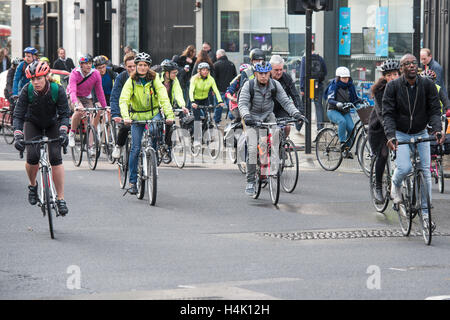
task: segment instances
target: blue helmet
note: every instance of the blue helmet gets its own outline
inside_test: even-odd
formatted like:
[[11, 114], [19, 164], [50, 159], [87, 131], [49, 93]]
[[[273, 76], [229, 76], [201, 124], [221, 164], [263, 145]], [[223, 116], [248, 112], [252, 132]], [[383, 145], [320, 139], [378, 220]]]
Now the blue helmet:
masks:
[[254, 68], [255, 68], [254, 72], [259, 72], [264, 73], [268, 72], [272, 70], [272, 68], [271, 64], [264, 61], [263, 62], [255, 64]]
[[38, 53], [38, 50], [33, 47], [28, 47], [24, 49], [24, 53], [29, 53], [35, 55]]

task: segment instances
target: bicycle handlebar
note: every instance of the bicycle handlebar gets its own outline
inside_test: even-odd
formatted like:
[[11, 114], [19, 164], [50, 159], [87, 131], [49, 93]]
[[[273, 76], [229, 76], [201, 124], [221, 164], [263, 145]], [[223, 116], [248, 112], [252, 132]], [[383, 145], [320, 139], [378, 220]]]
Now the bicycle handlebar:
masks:
[[[48, 139], [48, 137], [43, 137], [43, 138], [39, 140], [25, 141], [24, 140], [24, 145], [37, 145], [41, 146], [42, 145], [57, 142], [61, 141], [60, 140], [60, 138]], [[61, 146], [63, 149], [63, 153], [66, 154], [67, 154], [67, 147], [63, 146]], [[20, 160], [21, 158], [22, 160], [24, 151], [20, 151]]]

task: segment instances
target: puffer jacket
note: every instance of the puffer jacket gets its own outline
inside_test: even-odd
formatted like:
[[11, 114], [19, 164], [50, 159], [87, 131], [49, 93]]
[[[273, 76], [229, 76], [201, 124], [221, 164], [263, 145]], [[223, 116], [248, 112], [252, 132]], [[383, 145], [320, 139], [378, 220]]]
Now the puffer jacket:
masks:
[[167, 119], [174, 120], [174, 115], [165, 86], [161, 82], [157, 75], [155, 79], [148, 82], [144, 85], [139, 81], [134, 80], [130, 76], [122, 89], [119, 102], [122, 118], [126, 120], [150, 120], [159, 113], [161, 107]]
[[[262, 86], [255, 80], [253, 102], [251, 102], [250, 85], [250, 81], [246, 81], [241, 90], [239, 98], [238, 107], [242, 118], [250, 114], [254, 120], [264, 121], [273, 111], [274, 107], [274, 100], [275, 98], [290, 116], [300, 111], [295, 106], [291, 99], [289, 98], [279, 82], [271, 78], [266, 86]], [[276, 97], [272, 97], [272, 92], [276, 85]]]

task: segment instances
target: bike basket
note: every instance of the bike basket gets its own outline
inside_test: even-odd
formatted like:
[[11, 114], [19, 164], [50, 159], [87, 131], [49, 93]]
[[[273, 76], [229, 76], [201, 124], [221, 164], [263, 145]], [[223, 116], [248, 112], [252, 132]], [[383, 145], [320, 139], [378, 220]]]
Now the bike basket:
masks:
[[372, 106], [368, 106], [370, 107], [365, 107], [357, 109], [357, 112], [359, 117], [361, 121], [364, 125], [367, 125], [369, 122], [370, 115], [374, 107]]

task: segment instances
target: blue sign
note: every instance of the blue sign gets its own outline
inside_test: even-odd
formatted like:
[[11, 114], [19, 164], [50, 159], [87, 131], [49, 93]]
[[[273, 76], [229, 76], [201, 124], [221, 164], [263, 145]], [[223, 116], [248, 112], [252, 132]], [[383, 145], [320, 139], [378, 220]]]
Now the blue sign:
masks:
[[340, 7], [339, 30], [339, 55], [351, 55], [351, 28], [350, 15], [351, 9], [348, 7]]
[[376, 56], [388, 57], [388, 41], [389, 37], [388, 26], [388, 7], [378, 7], [376, 13], [376, 51]]

